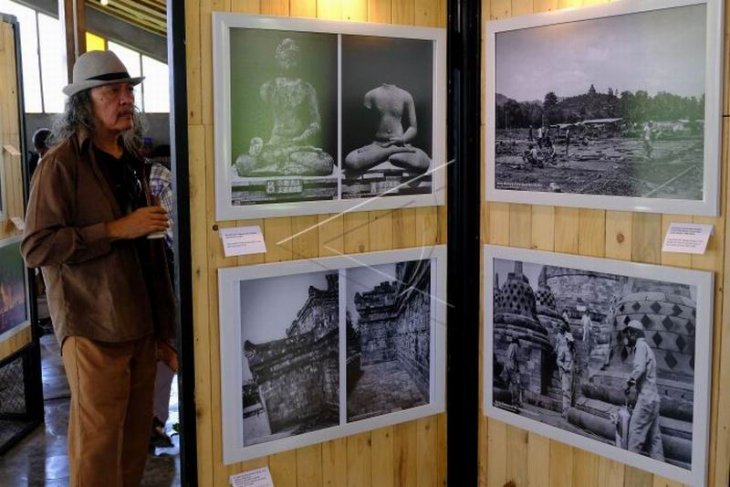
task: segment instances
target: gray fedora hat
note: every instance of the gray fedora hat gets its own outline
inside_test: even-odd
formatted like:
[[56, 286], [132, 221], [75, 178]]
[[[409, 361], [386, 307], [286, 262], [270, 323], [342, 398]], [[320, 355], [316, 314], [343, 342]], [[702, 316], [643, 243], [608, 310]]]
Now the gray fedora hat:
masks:
[[83, 54], [76, 60], [73, 70], [73, 82], [63, 88], [63, 93], [70, 97], [75, 94], [88, 89], [109, 84], [125, 82], [135, 85], [141, 83], [144, 77], [131, 77], [123, 63], [119, 59], [112, 51], [90, 51]]

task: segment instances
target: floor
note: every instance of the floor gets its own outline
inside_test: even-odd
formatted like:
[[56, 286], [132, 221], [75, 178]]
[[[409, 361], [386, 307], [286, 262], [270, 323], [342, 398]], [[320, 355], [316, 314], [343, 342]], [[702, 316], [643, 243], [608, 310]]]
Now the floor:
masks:
[[[3, 487], [22, 487], [31, 486], [64, 487], [68, 485], [68, 471], [66, 451], [66, 433], [68, 422], [69, 400], [69, 391], [57, 343], [53, 335], [44, 335], [41, 339], [41, 355], [44, 398], [45, 422], [8, 452], [0, 458], [0, 479]], [[179, 473], [180, 469], [179, 461], [178, 436], [173, 436], [174, 448], [159, 448], [149, 454], [142, 487], [176, 487], [180, 485]], [[178, 411], [176, 381], [173, 382], [170, 406], [170, 417], [167, 424], [169, 435], [172, 424], [178, 422]]]

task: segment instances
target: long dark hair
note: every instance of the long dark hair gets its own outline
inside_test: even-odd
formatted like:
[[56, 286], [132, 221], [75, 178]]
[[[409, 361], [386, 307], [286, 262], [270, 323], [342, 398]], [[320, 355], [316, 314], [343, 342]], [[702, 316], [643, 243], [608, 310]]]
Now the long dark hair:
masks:
[[[69, 97], [66, 101], [64, 112], [55, 119], [52, 128], [49, 147], [65, 141], [83, 128], [91, 134], [95, 132], [95, 125], [90, 90], [84, 90]], [[138, 156], [143, 143], [142, 134], [148, 129], [146, 120], [135, 105], [133, 109], [133, 128], [122, 133], [122, 144], [129, 151]]]

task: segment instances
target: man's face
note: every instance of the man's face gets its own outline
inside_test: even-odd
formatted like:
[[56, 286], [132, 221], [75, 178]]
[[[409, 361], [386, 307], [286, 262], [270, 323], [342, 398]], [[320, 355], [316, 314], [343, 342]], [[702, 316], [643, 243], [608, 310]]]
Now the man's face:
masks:
[[638, 336], [638, 334], [634, 331], [630, 329], [629, 329], [627, 333], [627, 339], [629, 346], [634, 346], [636, 343]]
[[132, 85], [128, 83], [115, 83], [90, 89], [90, 95], [92, 102], [92, 107], [97, 130], [102, 130], [120, 133], [133, 127], [134, 94]]

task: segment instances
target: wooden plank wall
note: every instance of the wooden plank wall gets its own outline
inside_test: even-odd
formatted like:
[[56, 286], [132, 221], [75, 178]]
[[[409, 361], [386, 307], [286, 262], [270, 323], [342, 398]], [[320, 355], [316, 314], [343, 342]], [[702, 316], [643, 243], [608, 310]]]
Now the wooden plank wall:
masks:
[[[727, 487], [730, 464], [730, 405], [728, 363], [730, 359], [730, 299], [721, 290], [730, 285], [730, 229], [725, 223], [728, 206], [728, 170], [722, 169], [721, 216], [716, 218], [609, 211], [516, 204], [482, 203], [482, 242], [566, 253], [713, 271], [715, 275], [715, 312], [712, 353], [712, 386], [710, 429], [709, 487]], [[480, 420], [480, 486], [549, 487], [676, 487], [680, 484], [551, 440], [482, 416]], [[689, 222], [714, 224], [715, 231], [706, 254], [699, 256], [661, 253], [662, 236], [670, 222]], [[588, 0], [483, 0], [483, 21], [596, 3]], [[726, 16], [724, 39], [725, 76], [723, 114], [729, 114], [728, 81], [729, 23]], [[728, 119], [724, 117], [722, 141], [727, 141], [730, 134]], [[728, 144], [724, 142], [722, 150], [723, 169], [727, 167]], [[482, 102], [483, 122], [487, 114]], [[726, 0], [726, 15], [729, 6]]]
[[[10, 220], [11, 216], [24, 218], [23, 186], [20, 146], [20, 134], [18, 110], [18, 95], [14, 31], [12, 25], [6, 22], [0, 21], [0, 166], [0, 174], [3, 196], [3, 210], [0, 216], [0, 239], [7, 238], [21, 233]], [[31, 336], [30, 327], [25, 329], [0, 343], [0, 360], [10, 355], [31, 342]]]
[[[445, 485], [445, 415], [439, 415], [228, 466], [222, 464], [220, 374], [219, 350], [217, 268], [349, 253], [401, 248], [445, 242], [446, 226], [445, 209], [432, 207], [391, 211], [360, 212], [343, 215], [319, 215], [262, 219], [250, 221], [216, 221], [214, 207], [214, 147], [211, 11], [226, 11], [256, 14], [446, 27], [446, 0], [185, 0], [187, 49], [188, 117], [191, 200], [195, 361], [199, 486], [227, 486], [229, 475], [265, 465], [269, 465], [276, 487], [433, 487]], [[261, 225], [268, 245], [267, 254], [235, 258], [224, 258], [219, 237], [214, 227]], [[296, 238], [281, 247], [275, 243], [296, 233]]]

